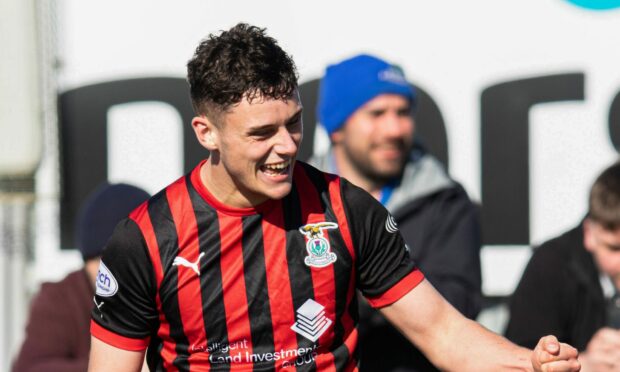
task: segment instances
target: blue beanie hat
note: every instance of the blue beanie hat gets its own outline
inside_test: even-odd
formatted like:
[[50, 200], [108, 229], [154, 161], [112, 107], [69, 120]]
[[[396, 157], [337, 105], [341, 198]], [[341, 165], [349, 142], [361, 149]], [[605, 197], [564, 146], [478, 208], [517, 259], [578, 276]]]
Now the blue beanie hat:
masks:
[[149, 194], [145, 191], [137, 187], [126, 184], [112, 184], [104, 183], [88, 195], [79, 211], [76, 226], [76, 242], [84, 260], [100, 256], [117, 223], [129, 215], [132, 210], [149, 198]]
[[321, 81], [317, 108], [319, 120], [330, 135], [341, 127], [350, 115], [367, 102], [381, 94], [390, 93], [403, 95], [413, 102], [415, 98], [415, 92], [413, 88], [407, 81], [401, 69], [373, 56], [361, 54], [334, 65], [328, 66], [325, 75]]

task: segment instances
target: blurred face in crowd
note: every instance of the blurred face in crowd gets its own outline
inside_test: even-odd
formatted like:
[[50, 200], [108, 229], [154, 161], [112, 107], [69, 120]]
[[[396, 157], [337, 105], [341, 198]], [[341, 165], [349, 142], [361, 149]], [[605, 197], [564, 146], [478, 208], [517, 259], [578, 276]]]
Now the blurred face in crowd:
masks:
[[590, 219], [584, 220], [584, 244], [587, 250], [592, 253], [595, 261], [598, 266], [600, 271], [610, 276], [616, 285], [620, 284], [620, 228], [611, 230], [605, 228], [600, 224]]
[[342, 155], [339, 160], [346, 162], [348, 166], [354, 169], [364, 177], [377, 182], [383, 182], [399, 175], [407, 158], [413, 142], [414, 122], [411, 116], [411, 104], [406, 97], [396, 94], [382, 94], [369, 101], [350, 116], [341, 129], [333, 133], [331, 138], [334, 146], [340, 146]]
[[195, 118], [193, 123], [199, 140], [211, 152], [213, 167], [205, 183], [213, 195], [219, 200], [234, 207], [248, 207], [255, 206], [269, 199], [281, 199], [291, 191], [292, 177], [295, 160], [302, 137], [302, 108], [298, 93], [296, 92], [287, 99], [275, 99], [258, 97], [250, 101], [246, 98], [223, 113], [217, 125], [204, 117]]

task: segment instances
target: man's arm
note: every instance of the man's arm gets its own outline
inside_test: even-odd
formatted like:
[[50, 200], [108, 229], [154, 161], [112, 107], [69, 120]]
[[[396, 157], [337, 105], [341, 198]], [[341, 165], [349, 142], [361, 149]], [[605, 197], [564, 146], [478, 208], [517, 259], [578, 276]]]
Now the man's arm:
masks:
[[577, 350], [568, 345], [558, 343], [554, 336], [543, 337], [534, 351], [523, 348], [513, 344], [504, 338], [486, 329], [477, 323], [464, 317], [447, 302], [432, 286], [428, 281], [424, 281], [396, 302], [380, 310], [410, 341], [416, 344], [437, 367], [443, 370], [474, 371], [501, 371], [506, 370], [541, 371], [553, 366], [553, 371], [578, 371]]
[[91, 346], [88, 372], [108, 371], [129, 372], [136, 372], [141, 370], [144, 360], [145, 351], [130, 351], [117, 348], [100, 340], [95, 337], [91, 337]]

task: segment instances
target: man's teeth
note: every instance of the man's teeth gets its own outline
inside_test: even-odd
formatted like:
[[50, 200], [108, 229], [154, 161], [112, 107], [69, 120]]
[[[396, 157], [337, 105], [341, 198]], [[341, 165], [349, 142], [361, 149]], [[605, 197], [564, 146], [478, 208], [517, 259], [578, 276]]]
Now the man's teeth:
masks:
[[266, 164], [265, 167], [266, 169], [276, 171], [281, 171], [288, 167], [290, 163], [290, 161], [286, 161], [286, 162], [274, 164]]
[[265, 164], [265, 168], [269, 169], [280, 170], [284, 169], [284, 168], [288, 167], [288, 166], [290, 162], [287, 161], [287, 162], [275, 164]]

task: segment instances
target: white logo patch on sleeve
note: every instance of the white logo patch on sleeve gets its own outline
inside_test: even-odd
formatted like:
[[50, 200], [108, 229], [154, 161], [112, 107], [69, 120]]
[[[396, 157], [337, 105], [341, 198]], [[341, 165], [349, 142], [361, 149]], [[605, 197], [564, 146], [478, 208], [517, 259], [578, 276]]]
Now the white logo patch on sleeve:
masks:
[[385, 228], [388, 233], [396, 233], [398, 230], [398, 226], [392, 215], [388, 214], [385, 225]]
[[103, 297], [110, 297], [116, 294], [118, 290], [118, 284], [116, 280], [112, 274], [101, 260], [96, 280], [96, 294]]

